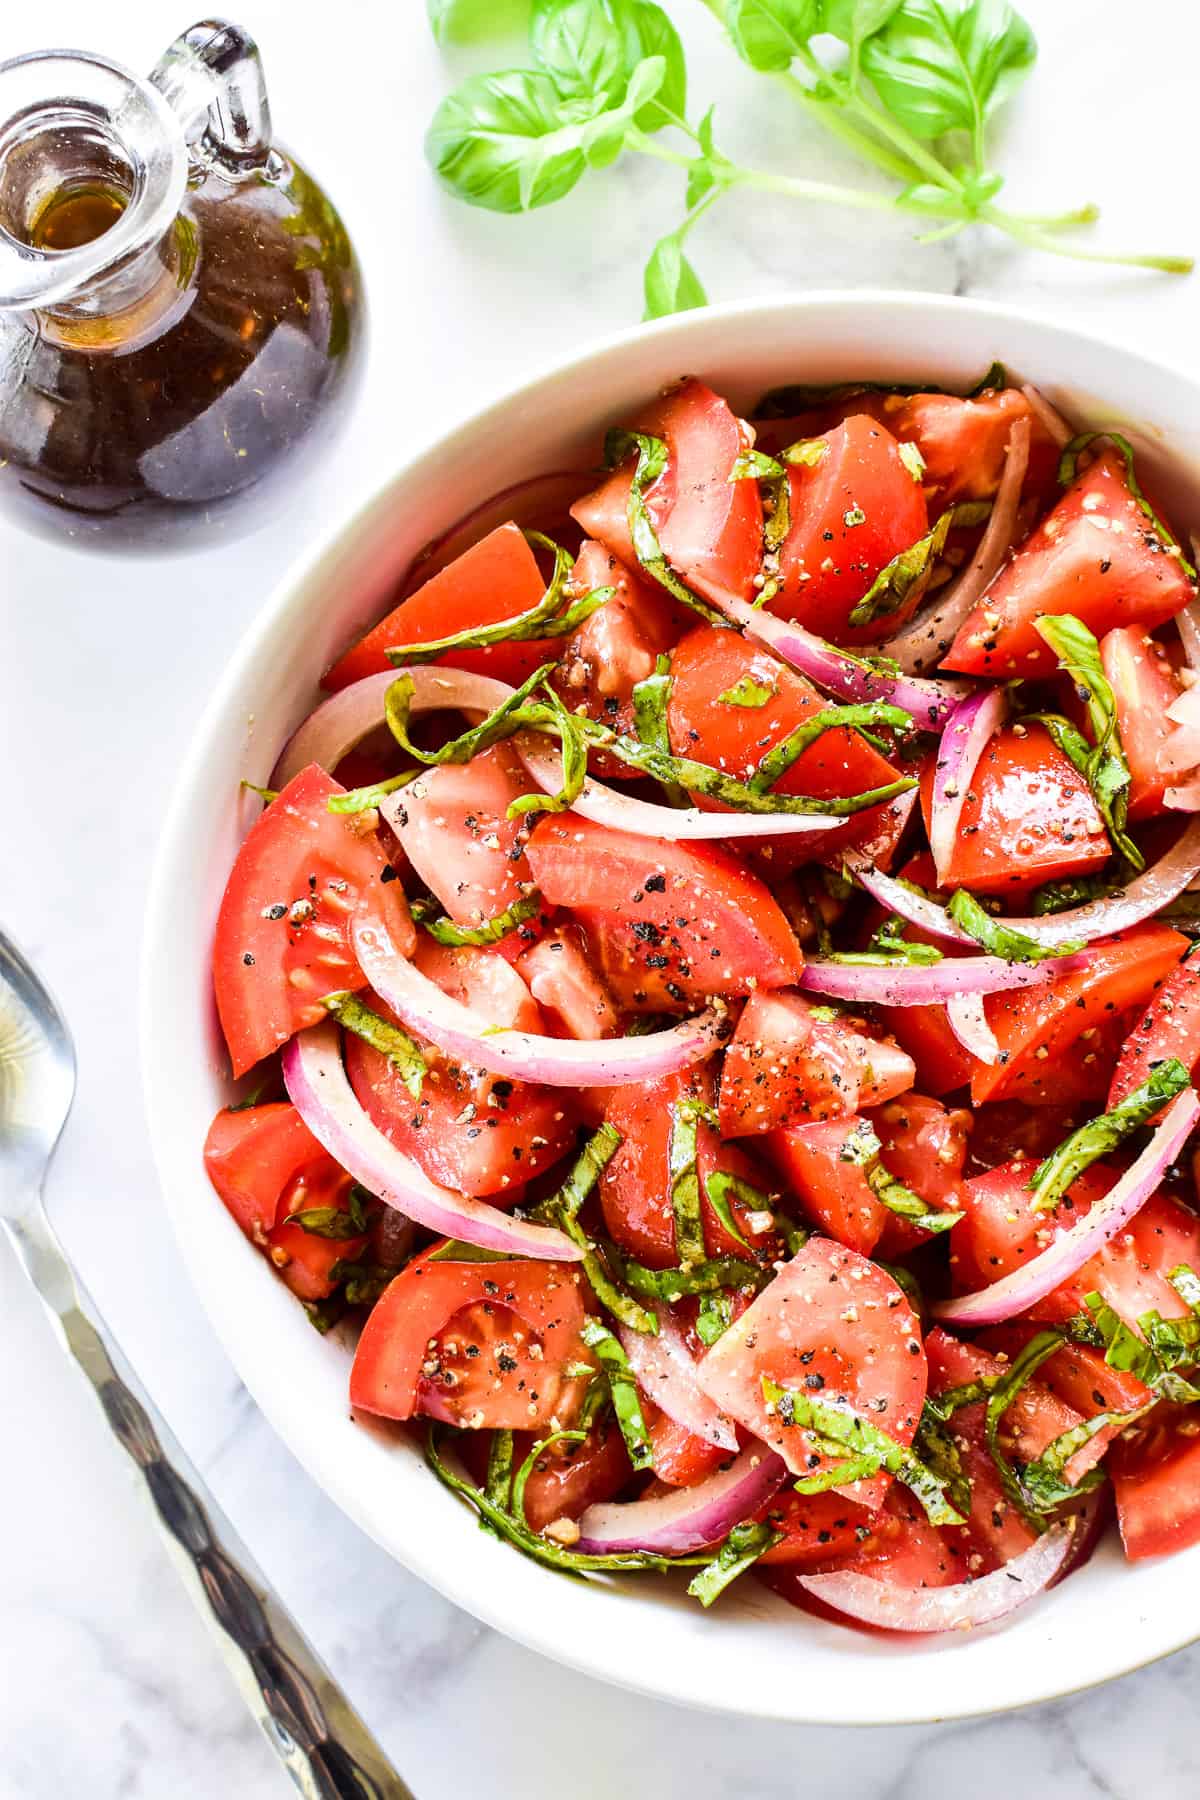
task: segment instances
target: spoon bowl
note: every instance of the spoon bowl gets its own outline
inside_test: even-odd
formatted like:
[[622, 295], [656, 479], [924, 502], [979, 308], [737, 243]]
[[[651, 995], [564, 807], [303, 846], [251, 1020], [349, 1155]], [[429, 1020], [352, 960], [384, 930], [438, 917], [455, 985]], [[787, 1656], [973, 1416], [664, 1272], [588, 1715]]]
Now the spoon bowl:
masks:
[[70, 1111], [76, 1087], [76, 1060], [73, 1041], [64, 1017], [50, 992], [19, 948], [0, 931], [0, 1217], [15, 1220], [37, 1202], [41, 1183]]

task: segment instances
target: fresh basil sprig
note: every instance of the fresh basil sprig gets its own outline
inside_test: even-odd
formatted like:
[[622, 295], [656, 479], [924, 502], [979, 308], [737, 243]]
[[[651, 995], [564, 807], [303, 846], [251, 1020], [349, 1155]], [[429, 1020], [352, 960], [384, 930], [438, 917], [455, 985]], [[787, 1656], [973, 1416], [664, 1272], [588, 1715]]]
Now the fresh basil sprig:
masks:
[[1149, 1078], [1114, 1108], [1077, 1129], [1051, 1155], [1040, 1163], [1027, 1184], [1037, 1194], [1030, 1209], [1035, 1212], [1051, 1211], [1081, 1173], [1095, 1161], [1109, 1154], [1191, 1084], [1189, 1070], [1176, 1058], [1168, 1058], [1154, 1066]]
[[1115, 848], [1136, 871], [1144, 868], [1146, 860], [1126, 831], [1131, 772], [1120, 739], [1115, 697], [1103, 669], [1098, 642], [1087, 626], [1072, 614], [1042, 616], [1035, 620], [1035, 629], [1053, 651], [1063, 672], [1071, 679], [1085, 704], [1094, 744], [1089, 746], [1078, 734], [1054, 732], [1057, 742], [1088, 782]]

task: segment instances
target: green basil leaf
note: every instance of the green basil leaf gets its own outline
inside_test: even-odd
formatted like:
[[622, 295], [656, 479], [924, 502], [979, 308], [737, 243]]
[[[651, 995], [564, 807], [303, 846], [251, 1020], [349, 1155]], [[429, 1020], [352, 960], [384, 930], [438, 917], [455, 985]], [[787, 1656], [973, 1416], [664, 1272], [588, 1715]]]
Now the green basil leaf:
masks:
[[703, 308], [708, 305], [708, 296], [700, 279], [683, 251], [679, 231], [662, 237], [654, 247], [645, 267], [643, 279], [644, 305], [643, 320], [649, 320], [688, 310]]
[[427, 15], [435, 40], [440, 44], [470, 42], [490, 36], [504, 35], [522, 28], [529, 10], [529, 0], [426, 0]]
[[1003, 0], [905, 0], [883, 27], [863, 44], [861, 64], [893, 118], [919, 139], [933, 140], [952, 130], [962, 130], [971, 137], [976, 171], [982, 170], [984, 127], [990, 112], [1012, 95], [1031, 71], [1038, 49], [1030, 26]]
[[536, 670], [487, 717], [435, 751], [427, 751], [414, 745], [407, 730], [415, 687], [411, 676], [404, 672], [390, 685], [385, 696], [385, 718], [394, 737], [409, 754], [425, 765], [463, 764], [521, 728], [526, 723], [525, 704], [554, 668], [554, 663], [546, 663]]
[[915, 966], [930, 966], [943, 959], [943, 953], [934, 945], [911, 941], [905, 935], [907, 923], [895, 915], [889, 915], [882, 922], [872, 936], [869, 947], [870, 952], [889, 961]]
[[1076, 435], [1062, 450], [1057, 477], [1064, 486], [1075, 478], [1080, 453], [1098, 439], [1105, 438], [1116, 448], [1124, 463], [1128, 487], [1139, 507], [1149, 521], [1159, 542], [1170, 551], [1177, 553], [1180, 566], [1195, 581], [1197, 571], [1183, 556], [1177, 540], [1146, 499], [1136, 475], [1135, 456], [1132, 444], [1123, 435], [1110, 431], [1090, 431]]
[[1009, 1460], [1000, 1446], [999, 1435], [1004, 1415], [1044, 1362], [1063, 1346], [1059, 1331], [1047, 1330], [1039, 1333], [1029, 1341], [1002, 1374], [992, 1379], [985, 1410], [985, 1431], [987, 1446], [1005, 1494], [1030, 1522], [1040, 1529], [1042, 1524], [1037, 1507], [1022, 1485], [1020, 1468]]
[[1200, 1317], [1200, 1276], [1186, 1264], [1179, 1264], [1168, 1273], [1167, 1279], [1191, 1311]]
[[326, 802], [327, 810], [336, 814], [355, 814], [375, 808], [381, 800], [407, 785], [421, 773], [420, 768], [413, 768], [379, 782], [331, 796]]
[[[762, 1377], [762, 1391], [769, 1410], [784, 1427], [809, 1430], [850, 1452], [857, 1474], [841, 1473], [832, 1486], [884, 1469], [911, 1489], [923, 1506], [930, 1523], [939, 1526], [965, 1523], [964, 1518], [946, 1497], [947, 1482], [919, 1459], [915, 1452], [902, 1445], [861, 1416], [840, 1405], [818, 1399], [812, 1394], [778, 1385], [768, 1377]], [[809, 1477], [796, 1483], [797, 1491], [810, 1492]]]
[[510, 1430], [499, 1429], [492, 1431], [484, 1491], [487, 1499], [495, 1506], [504, 1511], [511, 1509], [513, 1497], [514, 1455], [514, 1433]]
[[559, 813], [570, 809], [581, 794], [587, 777], [588, 763], [587, 740], [582, 719], [568, 710], [555, 690], [547, 684], [544, 694], [558, 723], [562, 766], [562, 785], [555, 795], [537, 792], [520, 796], [509, 804], [506, 816], [511, 819], [536, 812]]
[[519, 1260], [514, 1254], [494, 1250], [455, 1239], [448, 1239], [430, 1253], [429, 1260], [437, 1262], [464, 1263], [486, 1263]]
[[731, 1199], [736, 1199], [751, 1212], [773, 1213], [772, 1198], [738, 1175], [715, 1169], [705, 1177], [705, 1195], [728, 1235], [748, 1250], [753, 1249], [740, 1230], [732, 1211]]
[[1084, 940], [1073, 940], [1053, 946], [1047, 946], [995, 918], [964, 888], [952, 893], [946, 907], [949, 917], [990, 954], [1012, 963], [1035, 963], [1071, 954], [1084, 948]]
[[734, 46], [741, 58], [755, 70], [779, 72], [788, 69], [793, 59], [822, 28], [820, 0], [726, 0], [725, 23]]
[[650, 1435], [641, 1408], [637, 1384], [621, 1343], [611, 1330], [597, 1319], [590, 1318], [580, 1331], [584, 1342], [598, 1357], [606, 1379], [618, 1425], [625, 1443], [631, 1466], [636, 1471], [652, 1469], [654, 1465]]
[[783, 1538], [784, 1534], [765, 1523], [741, 1523], [732, 1528], [716, 1556], [689, 1584], [687, 1592], [707, 1609], [733, 1581]]
[[695, 1326], [696, 1334], [706, 1346], [711, 1347], [729, 1327], [732, 1321], [732, 1299], [726, 1291], [714, 1294], [707, 1294], [700, 1297]]
[[613, 586], [596, 587], [561, 610], [565, 589], [574, 567], [571, 554], [538, 531], [525, 532], [528, 541], [552, 553], [555, 565], [543, 596], [533, 607], [508, 619], [466, 629], [438, 639], [387, 648], [385, 653], [393, 667], [425, 663], [440, 655], [466, 649], [475, 650], [502, 643], [537, 640], [569, 634], [616, 594]]
[[635, 114], [653, 98], [667, 73], [664, 59], [656, 55], [637, 65], [620, 105], [607, 107], [605, 94], [564, 100], [550, 74], [517, 70], [469, 78], [439, 105], [424, 140], [427, 159], [442, 183], [458, 198], [493, 211], [516, 212], [552, 203], [571, 191], [589, 166], [602, 168], [618, 154]]
[[[787, 469], [783, 464], [759, 451], [751, 450], [735, 458], [728, 480], [756, 479], [766, 490], [764, 497], [764, 546], [769, 555], [776, 553], [790, 531], [790, 489]], [[755, 604], [760, 605], [777, 590], [779, 584], [774, 581], [769, 593], [765, 585]]]
[[733, 686], [717, 697], [717, 703], [748, 709], [759, 709], [766, 705], [775, 695], [778, 689], [761, 684], [748, 675], [743, 675]]
[[866, 1170], [866, 1179], [873, 1194], [890, 1211], [931, 1234], [938, 1234], [951, 1228], [963, 1217], [962, 1213], [951, 1211], [940, 1212], [891, 1174], [880, 1160]]
[[614, 427], [607, 433], [604, 447], [605, 463], [612, 470], [633, 456], [637, 456], [628, 503], [628, 524], [633, 545], [641, 566], [676, 598], [712, 624], [728, 628], [728, 621], [714, 608], [694, 594], [670, 568], [661, 547], [645, 501], [645, 493], [665, 472], [670, 457], [665, 441], [644, 433]]
[[1072, 614], [1063, 614], [1036, 618], [1034, 627], [1047, 643], [1086, 704], [1088, 721], [1094, 741], [1083, 770], [1114, 846], [1136, 871], [1145, 867], [1143, 855], [1126, 831], [1131, 774], [1120, 739], [1115, 698], [1103, 670], [1098, 642], [1086, 625]]
[[716, 1294], [725, 1289], [762, 1288], [772, 1277], [772, 1271], [758, 1264], [734, 1258], [705, 1260], [685, 1268], [650, 1269], [634, 1261], [624, 1263], [624, 1275], [628, 1287], [648, 1298], [674, 1303], [687, 1295]]
[[534, 0], [530, 29], [530, 43], [539, 66], [552, 77], [563, 95], [610, 95], [619, 88], [623, 90], [628, 76], [623, 36], [602, 0]]
[[900, 611], [916, 596], [923, 592], [943, 551], [951, 527], [978, 524], [990, 513], [990, 504], [983, 502], [965, 502], [949, 508], [943, 512], [932, 529], [914, 544], [894, 557], [876, 576], [865, 594], [850, 612], [850, 623], [856, 627], [866, 625]]
[[698, 1118], [697, 1109], [685, 1099], [671, 1104], [668, 1158], [668, 1179], [675, 1230], [675, 1245], [679, 1264], [685, 1269], [703, 1262], [706, 1255], [697, 1160]]
[[969, 1516], [972, 1505], [972, 1490], [970, 1481], [963, 1467], [961, 1453], [954, 1435], [929, 1401], [924, 1405], [913, 1447], [924, 1463], [943, 1481], [949, 1502], [963, 1514]]
[[914, 730], [914, 720], [908, 712], [888, 702], [872, 701], [824, 708], [802, 722], [764, 754], [748, 785], [754, 793], [769, 793], [811, 745], [829, 730], [847, 729], [865, 736], [872, 730], [888, 730], [903, 734]]
[[1073, 877], [1045, 883], [1035, 890], [1031, 898], [1030, 911], [1035, 916], [1047, 916], [1075, 908], [1101, 898], [1106, 898], [1119, 891], [1119, 884], [1114, 884], [1102, 877]]
[[851, 68], [857, 67], [862, 44], [881, 29], [898, 9], [903, 0], [820, 0], [821, 29], [848, 46], [851, 52]]
[[541, 894], [535, 891], [518, 899], [503, 912], [477, 926], [461, 926], [439, 911], [436, 901], [414, 900], [411, 908], [414, 919], [440, 944], [456, 947], [466, 945], [479, 946], [497, 943], [526, 921], [536, 916], [542, 908]]
[[318, 1206], [300, 1210], [286, 1216], [285, 1223], [297, 1225], [309, 1234], [330, 1240], [345, 1240], [362, 1236], [363, 1229], [350, 1212], [334, 1206]]
[[641, 61], [660, 57], [664, 66], [661, 82], [652, 98], [634, 112], [634, 123], [643, 131], [651, 133], [687, 116], [687, 77], [684, 47], [675, 26], [662, 7], [653, 0], [608, 0], [609, 6], [621, 30], [625, 45], [626, 68], [632, 71]]
[[1037, 1194], [1031, 1209], [1034, 1213], [1052, 1210], [1082, 1172], [1100, 1158], [1112, 1153], [1133, 1133], [1158, 1113], [1162, 1107], [1191, 1085], [1189, 1070], [1177, 1059], [1171, 1057], [1153, 1066], [1149, 1078], [1114, 1108], [1079, 1128], [1036, 1168], [1027, 1186]]
[[402, 1027], [381, 1017], [349, 991], [327, 994], [321, 1002], [343, 1027], [361, 1038], [389, 1060], [397, 1070], [414, 1100], [419, 1100], [426, 1071], [425, 1058], [419, 1046]]

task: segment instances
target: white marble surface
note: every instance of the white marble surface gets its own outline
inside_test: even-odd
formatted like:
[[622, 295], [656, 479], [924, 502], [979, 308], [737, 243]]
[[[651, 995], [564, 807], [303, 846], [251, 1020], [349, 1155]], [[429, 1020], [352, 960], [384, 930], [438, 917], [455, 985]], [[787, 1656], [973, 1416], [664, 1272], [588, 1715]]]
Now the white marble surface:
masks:
[[[279, 128], [330, 185], [358, 239], [375, 307], [371, 370], [353, 434], [287, 512], [241, 542], [170, 561], [97, 560], [0, 528], [0, 788], [5, 826], [0, 915], [42, 962], [73, 1017], [83, 1064], [78, 1106], [52, 1181], [51, 1207], [92, 1288], [163, 1407], [268, 1570], [424, 1800], [457, 1797], [485, 1781], [492, 1795], [602, 1800], [634, 1786], [668, 1800], [777, 1800], [803, 1792], [856, 1800], [968, 1790], [979, 1800], [1031, 1791], [1063, 1800], [1171, 1800], [1200, 1784], [1194, 1696], [1200, 1649], [1075, 1701], [973, 1725], [857, 1733], [749, 1725], [686, 1714], [567, 1674], [481, 1628], [389, 1562], [330, 1506], [256, 1414], [200, 1310], [163, 1217], [143, 1131], [134, 1026], [140, 912], [164, 801], [205, 692], [255, 607], [320, 525], [421, 439], [542, 362], [638, 316], [642, 255], [679, 216], [679, 178], [650, 164], [595, 177], [557, 208], [520, 221], [471, 212], [437, 194], [421, 160], [420, 139], [434, 98], [452, 79], [428, 39], [421, 0], [256, 0], [244, 10], [265, 51]], [[0, 1255], [0, 1800], [265, 1800], [286, 1790], [157, 1547], [100, 1424], [7, 1257]], [[1009, 122], [1004, 157], [1014, 197], [1045, 211], [1093, 197], [1105, 203], [1104, 241], [1132, 248], [1199, 249], [1192, 142], [1200, 21], [1189, 0], [1142, 0], [1135, 17], [1121, 0], [1025, 0], [1044, 47], [1039, 69]], [[696, 234], [695, 253], [715, 298], [833, 284], [901, 285], [1016, 300], [1088, 323], [1186, 365], [1196, 363], [1198, 283], [1050, 262], [991, 240], [918, 248], [906, 223], [755, 200], [720, 209]], [[731, 151], [777, 167], [856, 177], [737, 65], [699, 5], [676, 1], [692, 55], [695, 94], [720, 99], [719, 128]], [[108, 9], [57, 0], [48, 8], [5, 8], [0, 54], [77, 42], [147, 67], [186, 18], [152, 0], [122, 0]]]

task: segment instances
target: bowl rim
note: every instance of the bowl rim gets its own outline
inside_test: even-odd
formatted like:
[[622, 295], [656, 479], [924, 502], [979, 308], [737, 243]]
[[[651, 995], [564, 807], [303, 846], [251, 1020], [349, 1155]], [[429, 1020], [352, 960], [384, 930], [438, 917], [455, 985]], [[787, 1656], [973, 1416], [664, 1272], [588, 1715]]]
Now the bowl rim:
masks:
[[171, 902], [179, 869], [196, 860], [189, 813], [213, 739], [229, 723], [231, 704], [266, 643], [322, 576], [389, 492], [400, 492], [423, 464], [451, 456], [459, 441], [522, 402], [535, 402], [540, 390], [642, 340], [667, 342], [738, 321], [768, 326], [772, 318], [827, 309], [973, 317], [981, 339], [1023, 328], [1113, 357], [1129, 368], [1200, 390], [1197, 379], [1107, 334], [1066, 324], [1038, 308], [917, 290], [823, 288], [733, 301], [597, 335], [567, 356], [549, 357], [410, 455], [295, 555], [237, 641], [195, 724], [174, 780], [147, 891], [139, 983], [139, 1041], [144, 1105], [158, 1180], [193, 1287], [222, 1347], [268, 1421], [314, 1482], [387, 1553], [449, 1600], [506, 1637], [576, 1671], [669, 1703], [733, 1716], [802, 1724], [877, 1725], [926, 1724], [988, 1716], [1077, 1694], [1143, 1668], [1200, 1639], [1200, 1623], [1169, 1628], [1131, 1660], [1119, 1650], [1122, 1633], [1103, 1633], [1110, 1646], [1081, 1679], [1066, 1678], [1065, 1657], [1052, 1658], [1050, 1683], [1018, 1673], [1001, 1699], [976, 1696], [938, 1708], [889, 1705], [885, 1683], [873, 1683], [871, 1696], [831, 1717], [800, 1696], [783, 1704], [769, 1691], [751, 1706], [711, 1692], [699, 1698], [668, 1670], [634, 1676], [589, 1648], [589, 1639], [569, 1641], [540, 1625], [535, 1609], [518, 1616], [462, 1580], [453, 1563], [418, 1541], [401, 1549], [379, 1536], [360, 1493], [283, 1415], [273, 1393], [245, 1373], [232, 1324], [236, 1316], [216, 1279], [188, 1255], [192, 1222], [174, 1187], [176, 1152], [158, 1121], [158, 1101], [167, 1072], [155, 1046], [161, 1025], [154, 1003], [155, 970], [169, 950]]

